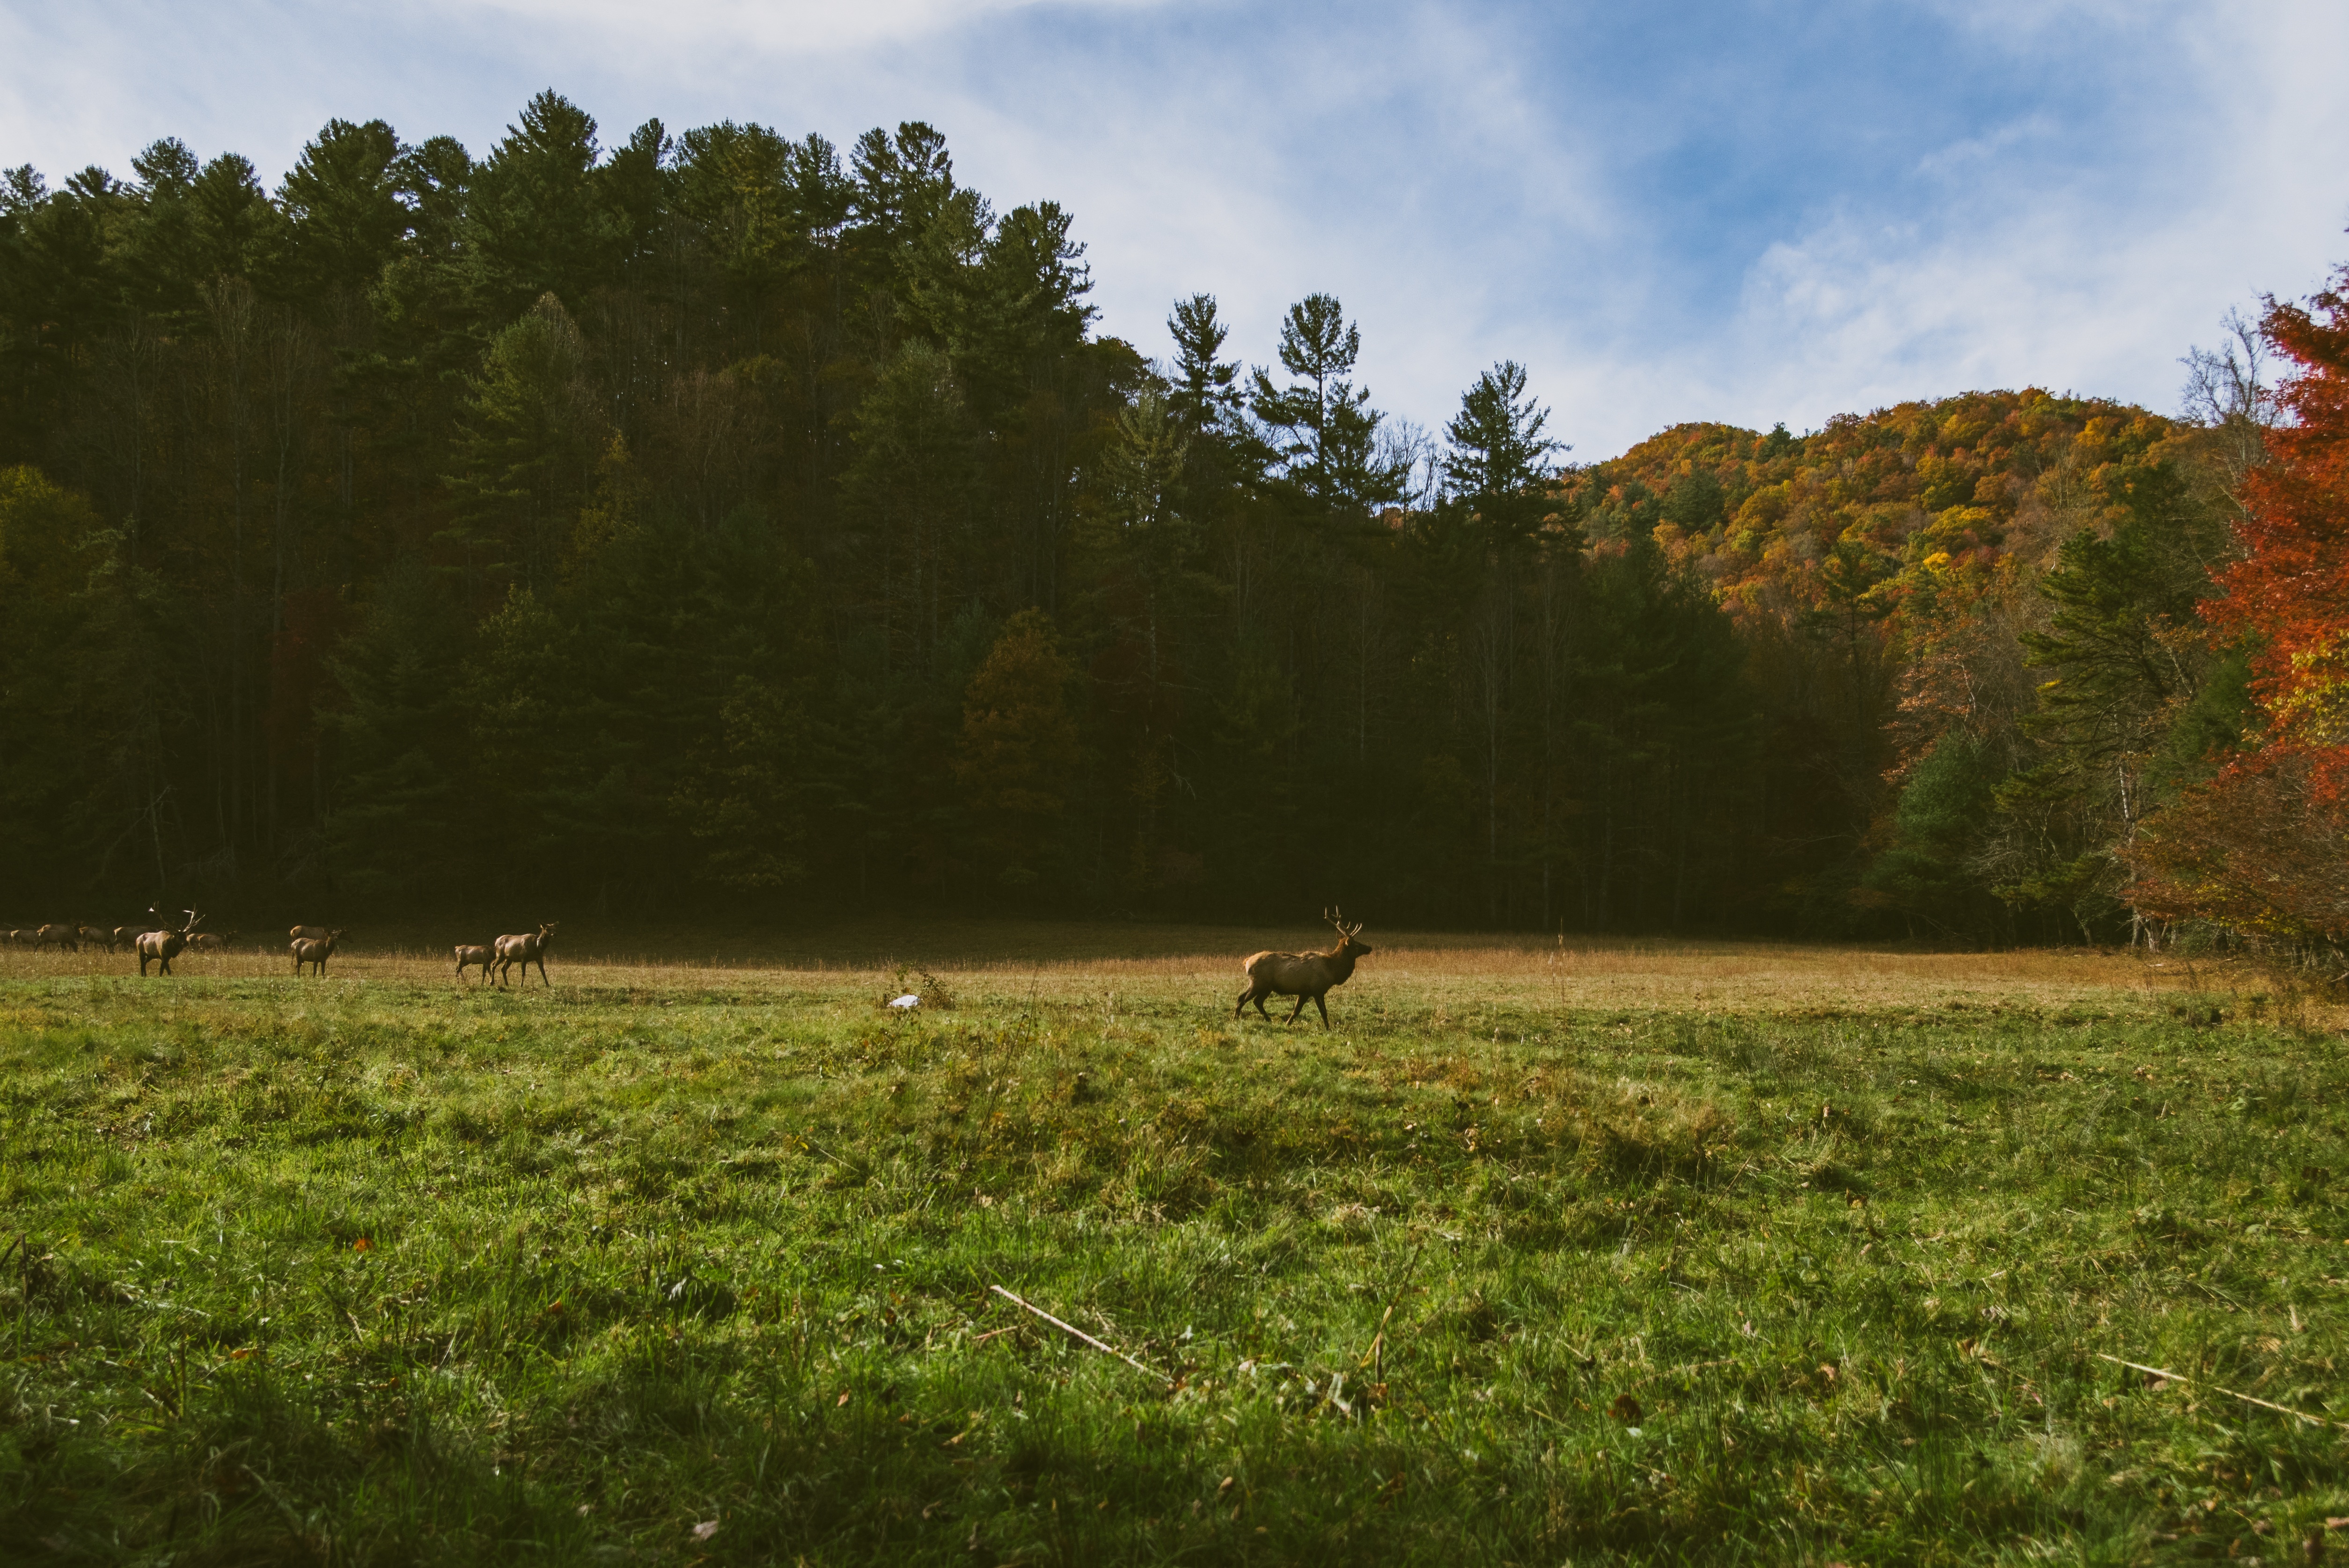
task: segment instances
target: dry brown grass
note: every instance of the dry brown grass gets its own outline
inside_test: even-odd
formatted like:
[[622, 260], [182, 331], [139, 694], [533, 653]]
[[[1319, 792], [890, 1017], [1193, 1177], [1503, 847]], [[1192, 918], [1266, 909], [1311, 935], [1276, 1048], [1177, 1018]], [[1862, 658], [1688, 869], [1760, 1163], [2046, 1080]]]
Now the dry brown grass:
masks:
[[[1378, 946], [1339, 997], [1356, 1010], [1407, 995], [1418, 1004], [1766, 1012], [1959, 1005], [2060, 1006], [2173, 991], [2245, 995], [2275, 991], [2275, 978], [2253, 968], [2084, 949], [1961, 953], [1759, 941], [1499, 937], [1483, 934], [1373, 933]], [[966, 1005], [1187, 1000], [1224, 1007], [1239, 988], [1241, 957], [1265, 946], [1305, 948], [1327, 936], [1316, 930], [1026, 922], [862, 922], [763, 936], [731, 931], [663, 936], [582, 923], [549, 953], [557, 988], [720, 991], [750, 998], [814, 993], [842, 999], [874, 997], [911, 974], [933, 973]], [[457, 984], [449, 950], [398, 930], [384, 942], [348, 946], [331, 961], [328, 983]], [[186, 979], [295, 979], [282, 949], [241, 944], [229, 953], [183, 953], [173, 966]], [[0, 978], [137, 974], [135, 954], [0, 950]], [[2331, 1023], [2340, 1007], [2317, 1009]]]

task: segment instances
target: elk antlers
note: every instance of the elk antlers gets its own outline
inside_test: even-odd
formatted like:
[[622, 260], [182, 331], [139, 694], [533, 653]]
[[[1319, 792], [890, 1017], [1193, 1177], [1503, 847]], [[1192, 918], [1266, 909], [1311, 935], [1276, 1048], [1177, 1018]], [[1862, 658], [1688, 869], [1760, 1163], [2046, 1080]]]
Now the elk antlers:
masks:
[[1325, 907], [1323, 917], [1343, 937], [1350, 938], [1359, 934], [1363, 927], [1363, 923], [1354, 923], [1350, 926], [1343, 920], [1341, 908]]

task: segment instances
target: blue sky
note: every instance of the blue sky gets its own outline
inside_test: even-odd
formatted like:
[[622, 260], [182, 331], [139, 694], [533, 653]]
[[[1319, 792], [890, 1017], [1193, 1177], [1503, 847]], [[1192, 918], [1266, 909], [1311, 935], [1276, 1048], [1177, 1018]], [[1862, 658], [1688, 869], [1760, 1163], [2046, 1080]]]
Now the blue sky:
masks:
[[1201, 288], [1222, 299], [1242, 358], [1268, 360], [1282, 308], [1311, 289], [1338, 293], [1364, 330], [1363, 376], [1381, 407], [1437, 428], [1478, 369], [1505, 356], [1524, 361], [1578, 459], [1600, 458], [1682, 418], [1813, 428], [1832, 414], [1981, 387], [2044, 386], [2176, 407], [2181, 353], [2263, 292], [2304, 295], [2349, 253], [2349, 5], [1871, 0], [1661, 5], [1218, 5], [1115, 0], [863, 0], [862, 5], [617, 0], [186, 5], [0, 0], [0, 163], [32, 162], [53, 178], [93, 160], [127, 174], [129, 154], [158, 135], [247, 153], [274, 181], [325, 118], [385, 118], [411, 140], [444, 131], [483, 151], [532, 92], [554, 85], [597, 116], [610, 142], [654, 115], [675, 130], [727, 116], [846, 141], [866, 127], [921, 117], [947, 131], [961, 174], [1003, 206], [1050, 196], [1071, 209], [1094, 264], [1102, 329], [1161, 354], [1169, 300]]

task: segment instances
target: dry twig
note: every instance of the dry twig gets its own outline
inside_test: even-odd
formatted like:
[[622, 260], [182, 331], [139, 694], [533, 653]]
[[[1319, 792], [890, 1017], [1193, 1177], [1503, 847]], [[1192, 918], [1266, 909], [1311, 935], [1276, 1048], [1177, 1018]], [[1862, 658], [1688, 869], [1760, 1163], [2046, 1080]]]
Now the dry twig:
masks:
[[993, 1284], [990, 1289], [1020, 1307], [1097, 1349], [1115, 1357], [1172, 1387], [1175, 1381], [1122, 1351], [1091, 1336], [1026, 1301], [999, 1284]]
[[2200, 1382], [2165, 1369], [2142, 1365], [2102, 1353], [2095, 1353], [2097, 1357], [2139, 1372], [2191, 1387], [2201, 1387], [2239, 1400], [2290, 1416], [2314, 1425], [2349, 1427], [2349, 1423], [2337, 1422], [2213, 1384]]

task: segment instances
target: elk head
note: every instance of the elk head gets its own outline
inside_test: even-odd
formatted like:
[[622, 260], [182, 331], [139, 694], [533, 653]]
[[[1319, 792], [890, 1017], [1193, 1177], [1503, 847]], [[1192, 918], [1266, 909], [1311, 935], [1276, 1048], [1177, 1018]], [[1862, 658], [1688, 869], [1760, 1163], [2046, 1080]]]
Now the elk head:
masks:
[[1343, 921], [1341, 909], [1325, 908], [1323, 918], [1336, 930], [1340, 937], [1339, 951], [1350, 949], [1357, 954], [1367, 954], [1373, 951], [1372, 947], [1358, 940], [1363, 923], [1348, 923]]

